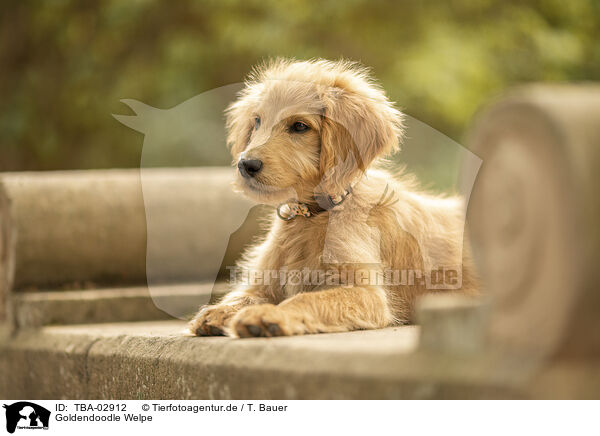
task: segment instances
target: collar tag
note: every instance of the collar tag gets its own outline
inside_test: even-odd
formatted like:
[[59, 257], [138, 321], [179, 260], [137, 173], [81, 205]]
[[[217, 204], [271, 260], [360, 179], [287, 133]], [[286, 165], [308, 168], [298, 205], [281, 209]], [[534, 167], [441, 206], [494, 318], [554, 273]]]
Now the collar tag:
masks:
[[289, 221], [299, 215], [301, 215], [305, 217], [309, 217], [313, 215], [309, 209], [308, 205], [304, 203], [288, 203], [281, 203], [277, 208], [277, 214], [279, 218], [285, 221]]
[[334, 196], [326, 195], [315, 195], [315, 200], [317, 201], [317, 205], [323, 210], [320, 211], [312, 212], [309, 205], [305, 203], [293, 202], [285, 202], [280, 204], [277, 208], [277, 214], [279, 218], [285, 221], [289, 221], [300, 215], [308, 218], [321, 212], [330, 210], [344, 202], [347, 197], [352, 193], [352, 187], [348, 187], [343, 194]]

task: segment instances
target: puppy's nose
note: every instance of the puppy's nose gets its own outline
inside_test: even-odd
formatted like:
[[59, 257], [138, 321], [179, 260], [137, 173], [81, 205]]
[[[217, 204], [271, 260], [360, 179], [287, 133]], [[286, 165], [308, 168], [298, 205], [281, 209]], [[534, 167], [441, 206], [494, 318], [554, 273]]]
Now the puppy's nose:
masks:
[[261, 160], [255, 159], [240, 159], [238, 163], [238, 168], [242, 176], [246, 178], [250, 178], [255, 177], [259, 173], [262, 168], [263, 164]]

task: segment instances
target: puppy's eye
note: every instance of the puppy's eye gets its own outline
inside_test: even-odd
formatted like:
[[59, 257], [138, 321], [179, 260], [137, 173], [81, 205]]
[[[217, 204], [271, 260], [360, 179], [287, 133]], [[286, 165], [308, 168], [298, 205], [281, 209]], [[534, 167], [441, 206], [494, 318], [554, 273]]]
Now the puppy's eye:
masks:
[[309, 129], [309, 126], [306, 124], [302, 122], [296, 122], [291, 126], [290, 131], [298, 133], [306, 131]]
[[260, 117], [256, 117], [255, 120], [255, 127], [254, 125], [255, 130], [258, 130], [261, 124], [261, 119]]

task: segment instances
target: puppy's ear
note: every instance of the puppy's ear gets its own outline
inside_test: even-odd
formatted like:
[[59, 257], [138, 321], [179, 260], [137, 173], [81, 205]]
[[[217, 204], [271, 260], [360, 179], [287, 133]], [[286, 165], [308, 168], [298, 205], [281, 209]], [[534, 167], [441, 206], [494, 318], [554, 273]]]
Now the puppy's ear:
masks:
[[363, 92], [356, 92], [339, 88], [331, 88], [324, 94], [324, 110], [321, 137], [320, 169], [322, 180], [318, 190], [328, 194], [336, 194], [342, 192], [362, 174], [375, 159], [397, 150], [403, 126], [403, 116], [392, 104], [381, 90], [371, 85]]
[[248, 100], [246, 96], [241, 95], [239, 99], [230, 105], [225, 112], [226, 117], [227, 139], [227, 143], [231, 150], [231, 154], [235, 158], [245, 149], [249, 142], [253, 126], [253, 121], [251, 108]]

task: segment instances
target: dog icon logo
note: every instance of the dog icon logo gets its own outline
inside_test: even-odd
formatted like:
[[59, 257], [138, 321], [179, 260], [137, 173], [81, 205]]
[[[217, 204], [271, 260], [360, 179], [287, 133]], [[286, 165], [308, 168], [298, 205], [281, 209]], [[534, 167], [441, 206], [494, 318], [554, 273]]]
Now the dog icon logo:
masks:
[[16, 429], [48, 429], [51, 412], [43, 407], [31, 402], [22, 401], [7, 405], [2, 405], [6, 410], [6, 428], [9, 433], [14, 433]]

